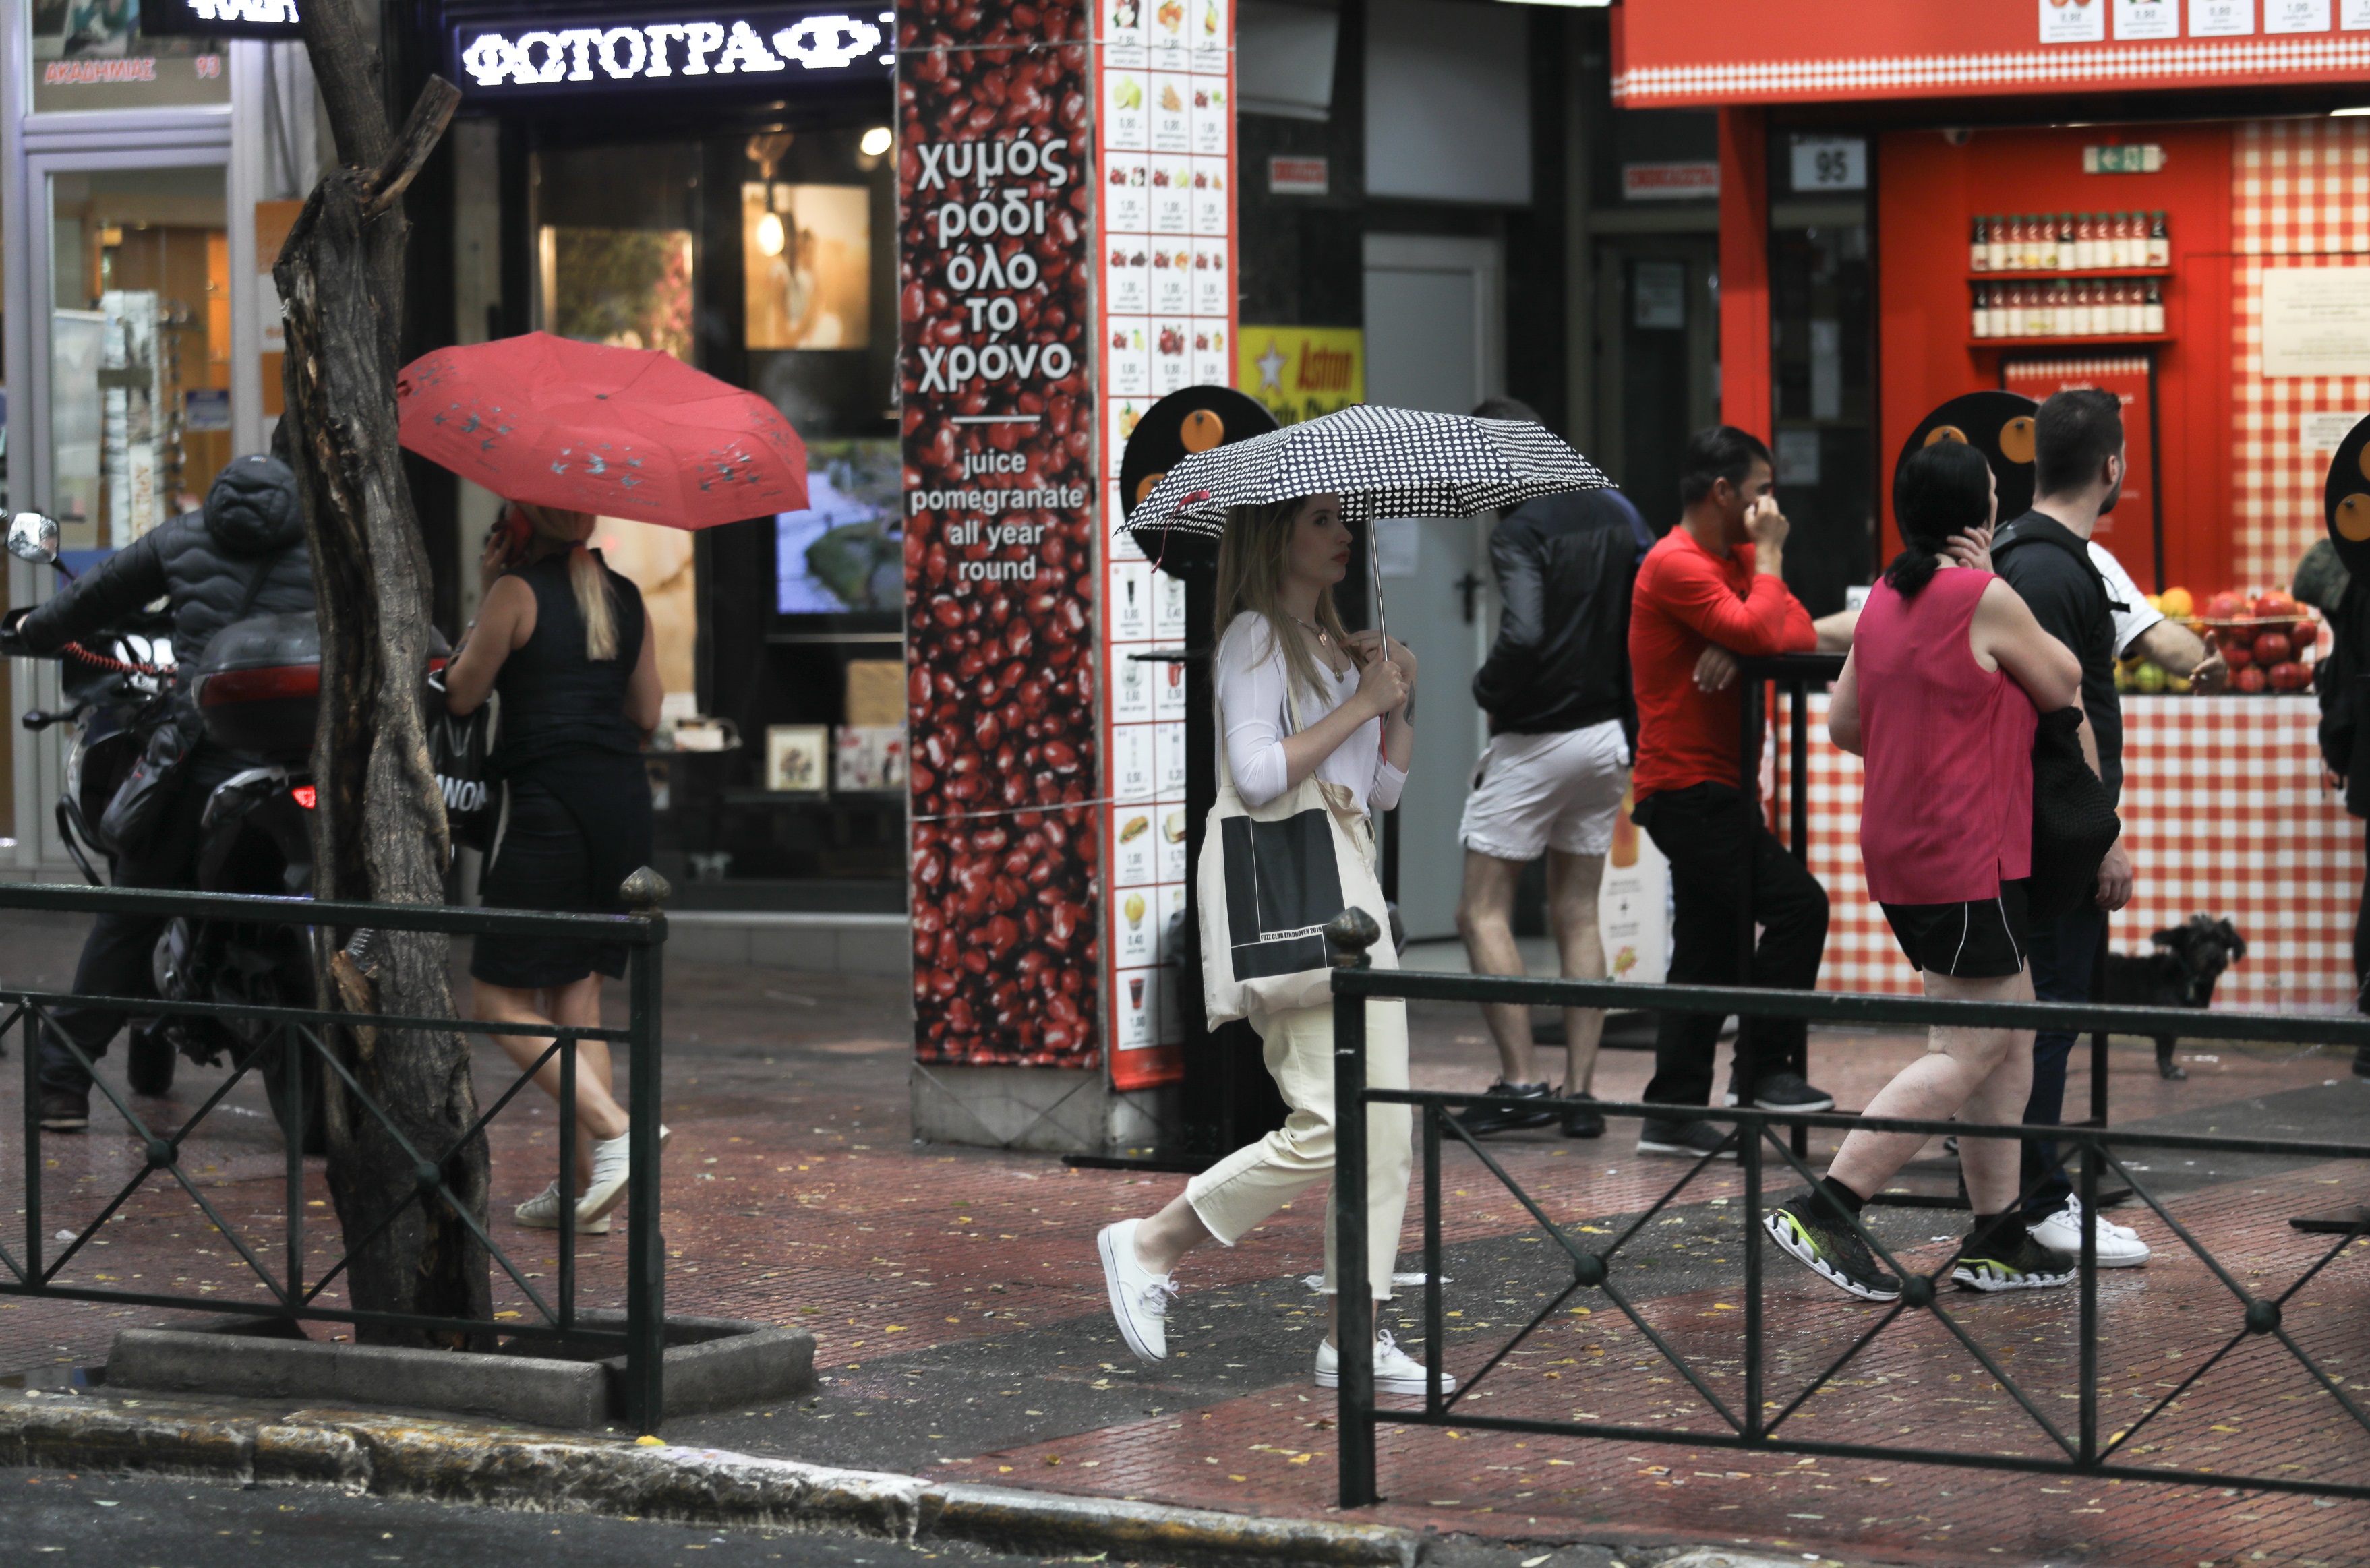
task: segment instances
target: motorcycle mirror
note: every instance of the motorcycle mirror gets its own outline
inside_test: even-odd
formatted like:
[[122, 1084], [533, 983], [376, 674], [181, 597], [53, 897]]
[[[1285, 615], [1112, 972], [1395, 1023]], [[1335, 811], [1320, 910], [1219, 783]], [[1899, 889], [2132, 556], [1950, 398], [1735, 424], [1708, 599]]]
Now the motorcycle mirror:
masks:
[[11, 519], [7, 532], [7, 550], [17, 558], [39, 564], [53, 565], [57, 562], [60, 547], [60, 528], [53, 519], [37, 512], [18, 512]]

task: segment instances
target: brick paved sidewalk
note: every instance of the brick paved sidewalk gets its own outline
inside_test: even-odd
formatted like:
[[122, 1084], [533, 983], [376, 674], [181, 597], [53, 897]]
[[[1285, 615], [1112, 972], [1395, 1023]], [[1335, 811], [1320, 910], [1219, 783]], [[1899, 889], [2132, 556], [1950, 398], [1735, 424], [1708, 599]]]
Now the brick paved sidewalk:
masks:
[[[910, 1145], [902, 987], [680, 963], [669, 967], [669, 1308], [806, 1323], [830, 1381], [812, 1405], [672, 1423], [671, 1439], [805, 1459], [1270, 1513], [1318, 1513], [1332, 1494], [1331, 1399], [1308, 1382], [1323, 1304], [1299, 1279], [1317, 1265], [1322, 1195], [1313, 1193], [1230, 1251], [1207, 1248], [1188, 1263], [1168, 1364], [1137, 1367], [1109, 1324], [1091, 1242], [1097, 1227], [1166, 1201], [1179, 1179], [1067, 1170], [1047, 1158]], [[2363, 1561], [2370, 1507], [2145, 1484], [2060, 1488], [2050, 1479], [1904, 1466], [1813, 1464], [1680, 1448], [1385, 1429], [1381, 1518], [1536, 1539], [1681, 1538], [1889, 1558], [2316, 1564]], [[1476, 1392], [1476, 1408], [1703, 1425], [1709, 1414], [1600, 1299], [1558, 1323]], [[1921, 1322], [1904, 1322], [1804, 1413], [1806, 1430], [1868, 1431], [1879, 1410], [1936, 1444], [2029, 1448], [1973, 1363]], [[1468, 1375], [1552, 1285], [1552, 1259], [1470, 1156], [1451, 1156], [1449, 1367]], [[2160, 1462], [2194, 1463], [2209, 1443], [2230, 1451], [2224, 1463], [2365, 1464], [2363, 1435], [2318, 1436], [2328, 1409], [2296, 1370], [2273, 1391], [2252, 1346], [2159, 1422]], [[1734, 1175], [1711, 1171], [1649, 1235], [1625, 1283], [1690, 1354], [1733, 1359]], [[2254, 1131], [2282, 1113], [2242, 1103], [2302, 1089], [2370, 1097], [2340, 1059], [2278, 1048], [2190, 1051], [2191, 1082], [2161, 1083], [2137, 1043], [2117, 1053], [2116, 1122], [2174, 1115]], [[2280, 1172], [2234, 1165], [2157, 1172], [2211, 1244], [2276, 1278], [2310, 1247], [2279, 1222], [2291, 1208], [2361, 1194], [2362, 1172]], [[182, 1196], [144, 1194], [68, 1271], [172, 1280], [236, 1299], [260, 1294]], [[1624, 1140], [1501, 1139], [1501, 1159], [1555, 1214], [1600, 1227], [1652, 1201], [1679, 1167], [1637, 1158]], [[2105, 1288], [2117, 1397], [2160, 1383], [2167, 1352], [2197, 1353], [2183, 1316], [2213, 1300], [2203, 1268], [2169, 1256]], [[259, 1097], [240, 1090], [220, 1131], [192, 1141], [190, 1170], [261, 1255], [276, 1262], [279, 1145]], [[115, 1329], [158, 1314], [0, 1301], [0, 1369], [99, 1362]], [[547, 1105], [530, 1096], [495, 1134], [497, 1236], [548, 1279], [552, 1237], [517, 1230], [506, 1209], [546, 1181], [556, 1139]], [[1976, 1333], [2055, 1395], [2065, 1391], [2066, 1312], [2049, 1299], [1981, 1299], [1965, 1311]], [[2295, 1333], [2361, 1382], [2369, 1249], [2333, 1265], [2289, 1319]], [[1772, 1253], [1771, 1335], [1797, 1364], [1869, 1320]], [[1469, 1012], [1418, 1008], [1417, 1081], [1426, 1086], [1478, 1088], [1494, 1073]], [[1813, 1078], [1859, 1104], [1921, 1042], [1821, 1034], [1813, 1036]], [[52, 1192], [96, 1192], [136, 1167], [121, 1131], [44, 1142]], [[71, 933], [6, 932], [11, 982], [57, 984], [72, 963]], [[586, 1303], [616, 1298], [623, 1229], [581, 1248]], [[0, 1072], [0, 1187], [20, 1192], [16, 1066]], [[1920, 1246], [1954, 1225], [1937, 1211], [1886, 1210], [1879, 1219], [1889, 1245]], [[1632, 1095], [1647, 1076], [1643, 1053], [1615, 1052], [1599, 1071], [1600, 1097]], [[2153, 1218], [2134, 1220], [2163, 1253], [2172, 1239]], [[188, 1107], [214, 1080], [192, 1071], [179, 1093]], [[1712, 1389], [1731, 1385], [1734, 1368], [1710, 1366]], [[500, 1080], [482, 1059], [481, 1095]], [[524, 1304], [498, 1281], [503, 1310]]]

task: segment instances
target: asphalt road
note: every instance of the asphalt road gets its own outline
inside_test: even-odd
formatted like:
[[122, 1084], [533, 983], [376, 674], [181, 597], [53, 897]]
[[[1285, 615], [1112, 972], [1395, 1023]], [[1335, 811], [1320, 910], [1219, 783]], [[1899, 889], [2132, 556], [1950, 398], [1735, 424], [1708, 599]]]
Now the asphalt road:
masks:
[[[972, 1568], [1101, 1561], [1075, 1555], [1038, 1559], [937, 1541], [910, 1545], [855, 1537], [721, 1529], [649, 1520], [510, 1512], [477, 1505], [351, 1496], [325, 1488], [240, 1488], [176, 1478], [80, 1477], [52, 1471], [0, 1471], [0, 1559], [16, 1568], [105, 1562], [115, 1568], [464, 1568], [549, 1563], [587, 1568], [903, 1568], [934, 1560]], [[1625, 1568], [1609, 1549], [1594, 1546], [1508, 1548], [1452, 1536], [1434, 1542], [1425, 1559], [1434, 1568]], [[1669, 1552], [1631, 1550], [1623, 1558], [1639, 1568]]]
[[894, 1568], [932, 1559], [989, 1567], [1041, 1561], [941, 1544], [918, 1547], [844, 1536], [776, 1534], [620, 1518], [510, 1512], [480, 1506], [352, 1496], [324, 1488], [244, 1488], [173, 1478], [75, 1477], [58, 1472], [0, 1471], [0, 1557], [16, 1565], [105, 1562], [125, 1568], [480, 1568], [491, 1563], [565, 1562], [574, 1568]]

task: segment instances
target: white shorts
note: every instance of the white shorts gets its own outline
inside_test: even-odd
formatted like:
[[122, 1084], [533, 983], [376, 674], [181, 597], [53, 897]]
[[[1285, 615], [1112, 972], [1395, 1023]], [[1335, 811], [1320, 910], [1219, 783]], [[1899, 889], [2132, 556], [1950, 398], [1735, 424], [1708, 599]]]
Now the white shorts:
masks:
[[1502, 734], [1492, 738], [1477, 768], [1460, 827], [1460, 840], [1466, 849], [1508, 861], [1528, 862], [1548, 848], [1577, 855], [1605, 856], [1609, 851], [1615, 821], [1629, 781], [1630, 755], [1619, 721], [1610, 720], [1576, 730], [1546, 734]]

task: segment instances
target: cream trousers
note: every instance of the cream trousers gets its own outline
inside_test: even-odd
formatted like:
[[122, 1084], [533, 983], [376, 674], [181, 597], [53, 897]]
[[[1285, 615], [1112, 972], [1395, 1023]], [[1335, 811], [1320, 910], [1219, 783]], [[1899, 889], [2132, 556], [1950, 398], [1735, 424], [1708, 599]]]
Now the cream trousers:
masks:
[[[1336, 1151], [1332, 1004], [1250, 1018], [1262, 1039], [1264, 1062], [1291, 1112], [1284, 1126], [1189, 1180], [1185, 1196], [1212, 1234], [1227, 1246], [1334, 1171]], [[1368, 1106], [1367, 1277], [1375, 1299], [1389, 1299], [1411, 1171], [1411, 1108], [1402, 1104]], [[1375, 999], [1367, 1003], [1367, 1082], [1373, 1088], [1405, 1089], [1409, 1083], [1405, 1002]], [[1336, 1188], [1329, 1202], [1325, 1239], [1324, 1291], [1335, 1294]]]

